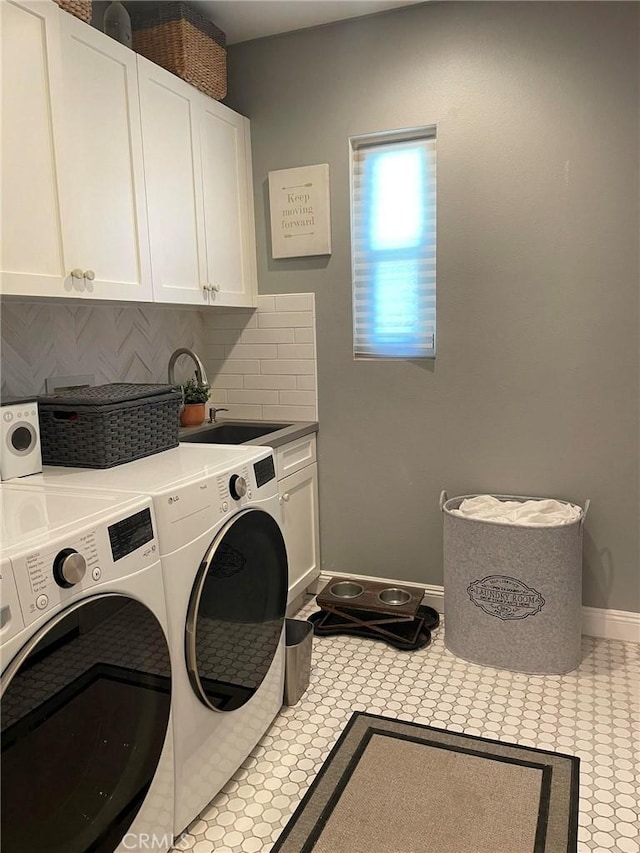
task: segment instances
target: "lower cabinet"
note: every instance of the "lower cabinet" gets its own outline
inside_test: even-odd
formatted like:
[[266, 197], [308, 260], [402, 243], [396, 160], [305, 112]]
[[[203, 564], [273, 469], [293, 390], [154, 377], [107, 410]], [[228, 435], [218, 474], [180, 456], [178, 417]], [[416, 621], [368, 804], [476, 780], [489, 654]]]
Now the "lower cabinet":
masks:
[[316, 459], [316, 437], [314, 433], [276, 449], [276, 461], [283, 528], [289, 563], [289, 601], [293, 600], [307, 589], [320, 574], [320, 555], [317, 464]]

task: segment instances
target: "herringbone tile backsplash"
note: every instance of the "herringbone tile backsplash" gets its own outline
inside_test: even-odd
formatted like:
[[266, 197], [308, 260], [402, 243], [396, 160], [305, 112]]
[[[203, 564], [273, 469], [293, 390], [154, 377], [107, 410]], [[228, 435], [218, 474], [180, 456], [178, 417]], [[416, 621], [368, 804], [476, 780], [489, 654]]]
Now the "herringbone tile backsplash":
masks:
[[[94, 374], [96, 384], [122, 381], [135, 382], [166, 382], [169, 357], [177, 347], [188, 347], [199, 353], [205, 352], [205, 333], [202, 314], [196, 311], [143, 305], [63, 305], [56, 303], [34, 302], [27, 303], [3, 302], [0, 313], [1, 339], [1, 388], [3, 396], [27, 396], [45, 393], [45, 379], [50, 376], [62, 376]], [[190, 361], [181, 358], [178, 365], [190, 370]], [[177, 371], [175, 377], [179, 380], [186, 378]]]

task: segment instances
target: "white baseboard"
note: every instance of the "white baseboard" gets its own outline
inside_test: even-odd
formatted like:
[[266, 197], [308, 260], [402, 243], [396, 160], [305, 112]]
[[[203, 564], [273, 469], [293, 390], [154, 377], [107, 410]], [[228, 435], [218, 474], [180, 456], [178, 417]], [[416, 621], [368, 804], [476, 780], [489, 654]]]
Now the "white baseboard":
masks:
[[[319, 574], [317, 569], [311, 569], [289, 587], [287, 601], [289, 606], [297, 604], [298, 600], [307, 590], [312, 591], [314, 595], [316, 592], [315, 586], [318, 582]], [[330, 580], [330, 576], [327, 576], [327, 581]], [[323, 583], [318, 589], [322, 589]]]
[[[582, 631], [585, 635], [613, 640], [640, 643], [640, 613], [607, 609], [602, 609], [583, 606], [582, 611]], [[330, 574], [322, 572], [308, 591], [316, 594], [321, 591], [332, 577], [351, 578], [355, 580], [387, 583], [412, 588], [418, 587], [425, 589], [423, 603], [435, 609], [440, 613], [444, 614], [444, 591], [442, 586], [421, 584], [394, 579], [373, 577], [369, 576], [334, 572]]]
[[640, 613], [607, 609], [601, 609], [583, 606], [582, 611], [582, 622], [583, 634], [591, 636], [628, 642], [640, 643]]

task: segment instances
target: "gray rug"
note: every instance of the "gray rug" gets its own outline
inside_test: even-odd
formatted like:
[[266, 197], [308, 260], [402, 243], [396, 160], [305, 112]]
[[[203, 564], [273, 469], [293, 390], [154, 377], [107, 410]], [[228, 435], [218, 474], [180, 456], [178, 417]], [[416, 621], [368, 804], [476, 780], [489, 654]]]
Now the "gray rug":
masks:
[[355, 712], [312, 785], [273, 848], [272, 853], [482, 853], [575, 853], [577, 847], [579, 761], [576, 757], [470, 736], [412, 723]]

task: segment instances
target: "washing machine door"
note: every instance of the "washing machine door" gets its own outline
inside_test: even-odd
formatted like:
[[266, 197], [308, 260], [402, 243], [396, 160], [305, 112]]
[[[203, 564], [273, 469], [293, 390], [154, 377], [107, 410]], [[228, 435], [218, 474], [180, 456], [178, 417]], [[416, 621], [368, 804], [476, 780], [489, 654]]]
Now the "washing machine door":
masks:
[[35, 634], [8, 666], [0, 682], [0, 703], [2, 735], [1, 768], [1, 823], [2, 853], [110, 853], [120, 845], [141, 807], [158, 765], [169, 723], [171, 684], [169, 652], [165, 634], [154, 614], [141, 602], [120, 594], [104, 594], [78, 604], [56, 616]]
[[192, 592], [188, 611], [185, 639], [186, 662], [192, 687], [200, 700], [214, 711], [232, 711], [242, 706], [256, 693], [269, 670], [279, 646], [284, 624], [287, 596], [288, 568], [285, 544], [280, 527], [271, 515], [259, 509], [249, 509], [234, 515], [211, 544], [201, 563]]

